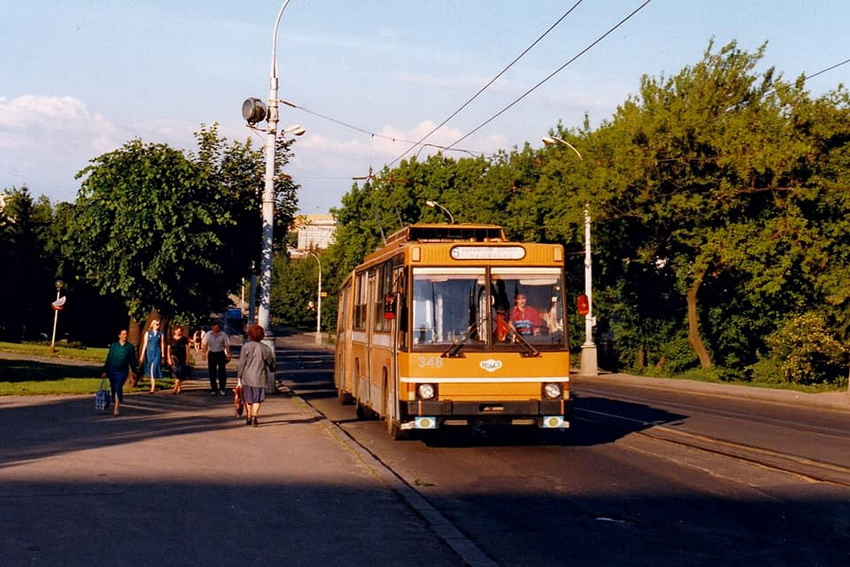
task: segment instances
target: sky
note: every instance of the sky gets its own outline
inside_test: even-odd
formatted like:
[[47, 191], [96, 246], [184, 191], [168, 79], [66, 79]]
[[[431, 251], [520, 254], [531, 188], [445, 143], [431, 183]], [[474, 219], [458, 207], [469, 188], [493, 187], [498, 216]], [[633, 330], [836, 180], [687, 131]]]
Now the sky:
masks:
[[[594, 126], [610, 118], [622, 102], [638, 92], [641, 76], [668, 77], [700, 61], [712, 38], [717, 48], [733, 40], [749, 52], [768, 42], [761, 68], [775, 67], [787, 80], [814, 73], [850, 59], [847, 23], [850, 19], [850, 2], [842, 0], [649, 0], [601, 0], [428, 0], [291, 0], [281, 18], [276, 45], [279, 98], [297, 106], [281, 105], [280, 129], [299, 124], [308, 132], [297, 139], [288, 172], [299, 186], [300, 213], [328, 213], [359, 178], [410, 156], [423, 157], [460, 140], [446, 155], [456, 157], [542, 145], [541, 139], [557, 126], [580, 127], [586, 114]], [[265, 136], [248, 128], [240, 113], [245, 98], [268, 99], [275, 21], [283, 0], [0, 0], [0, 190], [26, 186], [34, 196], [46, 195], [53, 201], [75, 201], [81, 180], [74, 178], [91, 160], [136, 138], [190, 151], [196, 148], [193, 132], [217, 122], [221, 134], [231, 141], [251, 139], [261, 147]], [[430, 145], [407, 152], [415, 142], [449, 117], [576, 5], [570, 13], [477, 98], [425, 141]], [[806, 88], [818, 96], [850, 82], [850, 63], [810, 79]], [[639, 11], [603, 39], [596, 41], [639, 7]], [[554, 76], [517, 103], [520, 97], [554, 72]]]

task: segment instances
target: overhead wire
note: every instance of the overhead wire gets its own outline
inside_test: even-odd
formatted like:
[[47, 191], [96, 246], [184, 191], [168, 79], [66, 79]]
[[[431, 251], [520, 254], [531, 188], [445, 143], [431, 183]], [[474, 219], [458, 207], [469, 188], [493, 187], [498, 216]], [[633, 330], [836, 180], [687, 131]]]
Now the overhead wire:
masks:
[[390, 167], [400, 160], [446, 124], [461, 112], [510, 69], [553, 30], [583, 2], [583, 0], [578, 0], [557, 20], [533, 42], [527, 47], [496, 75], [482, 87], [471, 97], [438, 125], [436, 126], [414, 143], [400, 155], [386, 165]]
[[448, 146], [449, 149], [461, 142], [506, 112], [567, 67], [586, 53], [629, 20], [648, 5], [653, 0], [645, 0], [642, 4], [611, 28], [582, 50], [542, 80], [529, 89], [519, 97], [466, 134]]
[[[394, 142], [400, 142], [413, 144], [413, 146], [407, 150], [401, 155], [405, 155], [417, 146], [428, 147], [433, 147], [442, 150], [452, 150], [465, 153], [472, 155], [492, 155], [485, 152], [479, 152], [453, 147], [458, 143], [463, 140], [466, 136], [455, 142], [450, 146], [435, 144], [432, 143], [422, 144], [427, 135], [416, 142], [402, 138], [381, 134], [346, 122], [285, 100], [280, 100], [280, 102], [290, 107], [350, 129], [367, 135], [373, 138], [379, 138], [388, 140]], [[525, 93], [518, 99], [495, 116], [490, 119], [487, 123], [517, 103], [545, 82], [587, 51], [604, 38], [604, 36], [602, 36], [561, 67], [531, 89]], [[805, 79], [808, 80], [835, 69], [844, 65], [850, 63], [850, 58], [820, 70], [810, 75], [804, 75]], [[447, 119], [440, 126], [444, 125], [462, 110], [480, 94], [484, 91], [484, 88], [471, 98]], [[604, 35], [610, 34], [612, 32], [634, 14], [633, 13]], [[488, 82], [488, 86], [503, 74], [501, 73], [495, 77], [493, 81]], [[398, 158], [387, 165], [391, 165], [401, 158]], [[439, 126], [429, 133], [429, 135], [439, 128]], [[558, 24], [560, 20], [551, 26], [553, 27]], [[540, 38], [530, 46], [530, 47], [537, 43]], [[647, 0], [646, 4], [652, 0]], [[485, 123], [480, 126], [487, 125]]]
[[652, 0], [647, 0], [638, 8], [574, 57], [505, 108], [462, 138], [447, 146], [435, 144], [422, 144], [425, 140], [455, 117], [461, 112], [510, 69], [554, 29], [585, 0], [577, 0], [567, 11], [495, 76], [443, 121], [415, 142], [373, 132], [365, 129], [308, 109], [287, 101], [280, 101], [289, 106], [340, 125], [371, 136], [390, 140], [394, 142], [402, 142], [412, 144], [409, 148], [386, 165], [391, 166], [396, 163], [416, 147], [434, 147], [443, 151], [460, 151], [473, 155], [489, 155], [483, 152], [477, 152], [456, 148], [458, 143], [505, 112], [558, 73], [575, 60], [588, 51], [647, 5]]
[[804, 75], [806, 81], [807, 81], [815, 77], [827, 72], [844, 65], [850, 63], [850, 59], [846, 59], [843, 61], [823, 69], [813, 74], [808, 76]]
[[[368, 135], [373, 138], [379, 138], [388, 140], [394, 142], [410, 143], [416, 146], [423, 145], [421, 141], [415, 142], [401, 138], [375, 132], [369, 130], [309, 109], [285, 100], [278, 101], [290, 107], [350, 129]], [[467, 153], [471, 155], [491, 155], [485, 152], [479, 152], [457, 148], [449, 148], [446, 146], [435, 144], [424, 144], [427, 146], [434, 147], [438, 149], [447, 151], [449, 150]]]

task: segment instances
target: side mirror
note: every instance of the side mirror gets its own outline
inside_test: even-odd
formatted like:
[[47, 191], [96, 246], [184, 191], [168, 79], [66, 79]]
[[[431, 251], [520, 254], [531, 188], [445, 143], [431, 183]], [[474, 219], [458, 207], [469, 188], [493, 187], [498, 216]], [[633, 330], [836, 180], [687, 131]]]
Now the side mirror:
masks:
[[396, 318], [396, 297], [393, 293], [384, 297], [384, 319], [392, 320]]

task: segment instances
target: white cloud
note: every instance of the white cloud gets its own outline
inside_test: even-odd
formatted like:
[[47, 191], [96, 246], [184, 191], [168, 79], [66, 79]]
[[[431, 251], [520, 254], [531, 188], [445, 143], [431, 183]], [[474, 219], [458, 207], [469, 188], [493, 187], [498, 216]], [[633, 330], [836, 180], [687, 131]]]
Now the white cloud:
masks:
[[[385, 125], [372, 136], [359, 135], [355, 138], [335, 139], [320, 135], [311, 135], [298, 142], [297, 149], [306, 152], [337, 152], [360, 158], [372, 158], [383, 161], [393, 159], [408, 149], [436, 127], [436, 122], [427, 119], [409, 128], [389, 124]], [[444, 126], [426, 139], [423, 143], [425, 147], [421, 153], [436, 153], [442, 147], [448, 146], [463, 136], [463, 132], [450, 126]], [[487, 147], [492, 144], [488, 140]]]
[[4, 150], [37, 152], [61, 149], [75, 153], [91, 153], [96, 155], [115, 148], [123, 142], [123, 135], [117, 127], [100, 115], [89, 110], [83, 101], [69, 96], [60, 97], [56, 96], [23, 95], [13, 99], [0, 98], [0, 149]]
[[56, 200], [72, 200], [80, 183], [74, 179], [75, 174], [87, 165], [90, 159], [120, 146], [126, 139], [125, 132], [98, 113], [92, 112], [82, 100], [68, 96], [46, 96], [29, 94], [13, 98], [0, 98], [0, 188], [26, 185], [36, 194], [45, 194]]

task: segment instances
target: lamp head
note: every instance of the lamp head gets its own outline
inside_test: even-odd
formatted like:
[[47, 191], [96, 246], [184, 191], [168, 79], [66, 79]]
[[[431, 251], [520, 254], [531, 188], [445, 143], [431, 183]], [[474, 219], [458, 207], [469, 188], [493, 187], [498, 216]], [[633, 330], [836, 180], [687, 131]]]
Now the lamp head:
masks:
[[267, 117], [267, 107], [260, 99], [254, 98], [248, 98], [243, 102], [242, 109], [243, 118], [252, 126], [263, 120]]
[[305, 134], [307, 130], [302, 126], [298, 124], [290, 126], [283, 131], [284, 134], [290, 134], [296, 136], [301, 136]]

